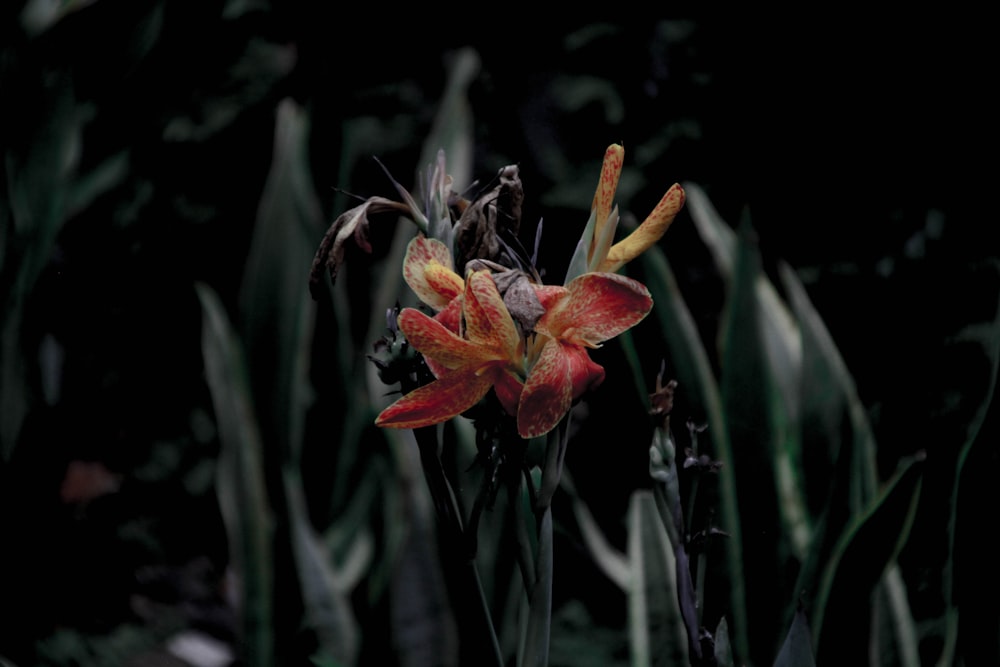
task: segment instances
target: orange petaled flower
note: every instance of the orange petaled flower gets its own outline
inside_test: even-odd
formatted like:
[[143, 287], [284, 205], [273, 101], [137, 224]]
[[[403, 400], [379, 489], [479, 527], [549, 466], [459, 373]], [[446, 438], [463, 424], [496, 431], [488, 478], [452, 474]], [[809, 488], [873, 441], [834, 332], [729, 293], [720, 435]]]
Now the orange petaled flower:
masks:
[[596, 348], [640, 322], [653, 307], [649, 292], [643, 284], [614, 272], [659, 241], [685, 202], [684, 190], [676, 184], [670, 188], [644, 222], [623, 240], [613, 244], [619, 214], [613, 202], [622, 169], [624, 149], [615, 143], [607, 148], [588, 223], [564, 286], [530, 284], [544, 314], [519, 330], [489, 270], [469, 272], [464, 280], [454, 269], [450, 250], [443, 241], [420, 234], [409, 243], [403, 268], [404, 279], [420, 300], [438, 312], [432, 318], [413, 308], [403, 309], [397, 322], [412, 347], [421, 353], [436, 380], [405, 395], [382, 412], [375, 422], [382, 427], [415, 428], [445, 421], [473, 407], [493, 388], [505, 411], [516, 418], [519, 435], [527, 439], [550, 432], [568, 412], [575, 400], [604, 380], [605, 370], [591, 359], [587, 349]]
[[661, 238], [685, 203], [685, 194], [682, 187], [675, 183], [663, 196], [655, 208], [639, 226], [628, 236], [614, 245], [610, 245], [618, 220], [617, 209], [611, 209], [623, 165], [624, 150], [621, 145], [613, 144], [606, 149], [601, 174], [592, 205], [592, 213], [595, 217], [595, 226], [587, 256], [587, 270], [601, 272], [614, 272], [649, 248]]
[[536, 325], [541, 348], [526, 380], [517, 411], [518, 432], [525, 438], [541, 435], [554, 428], [571, 407], [572, 401], [604, 380], [604, 369], [591, 360], [587, 350], [617, 336], [641, 321], [652, 308], [652, 299], [646, 287], [639, 282], [621, 275], [609, 273], [586, 273], [571, 281], [566, 287], [542, 286], [536, 291], [546, 311]]
[[465, 281], [462, 304], [465, 326], [464, 337], [451, 330], [447, 326], [415, 309], [407, 308], [400, 313], [398, 323], [410, 344], [424, 356], [437, 379], [409, 393], [385, 409], [376, 419], [376, 426], [399, 428], [417, 428], [445, 421], [466, 411], [477, 403], [493, 388], [506, 411], [513, 416], [516, 412], [522, 388], [523, 364], [523, 342], [488, 270], [472, 272]]

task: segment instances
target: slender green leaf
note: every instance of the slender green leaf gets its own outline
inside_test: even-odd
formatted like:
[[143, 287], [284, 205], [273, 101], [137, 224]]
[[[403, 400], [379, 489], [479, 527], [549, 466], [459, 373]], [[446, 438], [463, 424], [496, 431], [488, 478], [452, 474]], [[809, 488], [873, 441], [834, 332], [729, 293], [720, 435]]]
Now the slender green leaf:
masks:
[[[534, 498], [526, 483], [522, 482], [512, 490], [517, 491], [517, 497], [514, 501], [515, 536], [517, 541], [519, 566], [521, 571], [525, 589], [529, 591], [534, 587], [537, 569], [535, 562], [539, 551], [538, 538], [539, 532], [534, 509]], [[541, 474], [538, 468], [532, 468], [533, 481], [536, 486], [541, 478]]]
[[389, 537], [399, 542], [392, 546], [390, 583], [391, 633], [398, 651], [400, 664], [406, 667], [426, 667], [458, 664], [459, 640], [454, 612], [449, 603], [428, 490], [418, 471], [420, 465], [418, 449], [411, 430], [393, 433], [391, 445], [397, 463], [390, 513], [398, 517], [388, 526], [395, 534]]
[[468, 99], [468, 88], [474, 81], [480, 69], [479, 55], [472, 48], [463, 48], [451, 54], [448, 64], [446, 85], [430, 132], [423, 146], [418, 171], [435, 162], [439, 149], [444, 149], [447, 159], [448, 171], [455, 181], [456, 186], [463, 187], [469, 184], [473, 170], [474, 145], [473, 114]]
[[811, 302], [798, 276], [787, 265], [779, 265], [781, 280], [802, 333], [803, 365], [801, 393], [803, 441], [810, 468], [816, 471], [805, 487], [815, 489], [826, 510], [813, 527], [810, 550], [801, 567], [795, 589], [801, 591], [812, 587], [819, 576], [819, 571], [830, 558], [840, 534], [848, 523], [862, 515], [876, 492], [877, 477], [875, 440], [865, 407], [860, 400], [854, 380], [822, 319]]
[[904, 667], [920, 667], [918, 631], [911, 611], [905, 582], [900, 568], [897, 563], [890, 563], [879, 585], [888, 603], [894, 643], [898, 650], [900, 664]]
[[966, 466], [974, 451], [981, 452], [996, 444], [991, 440], [981, 436], [984, 423], [996, 398], [996, 389], [1000, 372], [1000, 304], [994, 312], [994, 321], [984, 326], [970, 327], [966, 335], [972, 334], [980, 340], [986, 352], [990, 365], [989, 389], [967, 429], [967, 437], [958, 455], [952, 489], [948, 527], [948, 556], [944, 570], [944, 592], [947, 608], [945, 619], [945, 644], [938, 664], [943, 667], [951, 662], [955, 653], [958, 637], [958, 610], [955, 598], [955, 574], [959, 511], [962, 504], [962, 479], [966, 472]]
[[803, 371], [800, 391], [803, 396], [804, 421], [814, 420], [817, 424], [818, 437], [827, 443], [832, 461], [836, 459], [840, 444], [841, 416], [846, 409], [852, 432], [855, 452], [852, 475], [858, 482], [858, 489], [852, 496], [852, 506], [855, 513], [874, 495], [877, 482], [876, 445], [866, 410], [858, 394], [855, 382], [822, 319], [811, 302], [800, 280], [787, 265], [782, 264], [779, 268], [783, 285], [797, 320], [800, 324], [803, 342]]
[[548, 508], [559, 485], [569, 440], [570, 424], [572, 412], [568, 412], [556, 427], [546, 435], [546, 447], [541, 479], [536, 498], [536, 510]]
[[[792, 457], [791, 469], [797, 468], [797, 444], [794, 439], [797, 431], [801, 385], [802, 363], [801, 339], [796, 322], [766, 275], [759, 269], [751, 275], [737, 276], [740, 256], [747, 246], [716, 211], [703, 191], [696, 184], [687, 183], [684, 188], [687, 195], [686, 204], [700, 236], [715, 260], [716, 267], [727, 282], [731, 284], [735, 280], [747, 281], [752, 287], [758, 304], [762, 351], [766, 353], [774, 389], [780, 394], [781, 402], [774, 405], [781, 407], [781, 423], [785, 423], [783, 438], [786, 442], [782, 456]], [[796, 542], [800, 550], [804, 548], [805, 536], [801, 535], [801, 528], [796, 528]]]
[[360, 643], [359, 628], [351, 606], [349, 597], [350, 591], [343, 577], [331, 565], [329, 553], [319, 539], [309, 521], [302, 485], [301, 477], [286, 466], [284, 479], [291, 533], [292, 551], [295, 561], [304, 609], [306, 627], [314, 631], [322, 651], [342, 665], [355, 665]]
[[281, 459], [297, 465], [303, 435], [305, 412], [311, 399], [307, 378], [315, 306], [308, 292], [304, 278], [313, 258], [314, 246], [311, 231], [322, 224], [322, 212], [312, 184], [308, 163], [308, 117], [293, 101], [285, 99], [279, 106], [276, 121], [274, 158], [258, 209], [257, 220], [241, 287], [240, 302], [243, 336], [248, 356], [253, 359], [251, 379], [262, 428], [269, 438], [281, 446]]
[[781, 401], [773, 382], [763, 343], [762, 313], [754, 286], [760, 271], [758, 249], [749, 238], [750, 228], [746, 222], [737, 246], [738, 254], [723, 318], [721, 348], [721, 390], [733, 456], [724, 466], [733, 470], [740, 514], [729, 521], [740, 524], [745, 541], [741, 546], [742, 558], [739, 571], [730, 573], [730, 587], [745, 587], [747, 599], [754, 599], [753, 612], [747, 616], [748, 630], [755, 643], [748, 658], [755, 661], [772, 652], [785, 611], [785, 601], [789, 599], [791, 582], [784, 581], [793, 570], [787, 518], [783, 513], [777, 470], [781, 456], [779, 440], [783, 435], [776, 406]]
[[774, 667], [814, 667], [816, 663], [811, 647], [809, 626], [803, 611], [799, 609], [794, 616], [791, 626], [780, 651], [774, 663]]
[[[27, 371], [21, 335], [25, 304], [49, 258], [58, 233], [65, 221], [66, 210], [79, 160], [83, 113], [74, 96], [74, 82], [68, 72], [37, 73], [41, 90], [30, 92], [42, 101], [37, 114], [38, 125], [19, 128], [29, 138], [23, 151], [5, 147], [0, 157], [8, 181], [0, 186], [0, 195], [8, 198], [1, 214], [6, 217], [9, 205], [9, 220], [0, 219], [0, 306], [0, 447], [0, 461], [9, 460], [30, 404], [25, 375]], [[15, 96], [24, 91], [8, 91]]]
[[553, 551], [552, 516], [551, 507], [546, 507], [542, 513], [538, 526], [538, 550], [535, 562], [536, 573], [534, 585], [529, 595], [529, 615], [524, 640], [517, 664], [521, 667], [546, 667], [548, 663], [552, 613]]
[[374, 546], [371, 523], [373, 510], [381, 501], [379, 496], [383, 493], [385, 466], [374, 462], [365, 469], [361, 480], [354, 487], [349, 503], [326, 530], [323, 539], [324, 544], [332, 559], [345, 587], [350, 589], [357, 585], [371, 564]]
[[220, 507], [228, 536], [232, 566], [241, 584], [242, 645], [245, 664], [251, 667], [268, 667], [274, 661], [272, 591], [273, 586], [272, 523], [263, 470], [263, 447], [248, 383], [247, 367], [241, 343], [232, 329], [220, 300], [210, 287], [199, 283], [197, 290], [204, 318], [202, 344], [207, 380], [212, 397], [221, 445], [217, 473], [217, 485]]
[[915, 514], [922, 481], [923, 456], [903, 460], [899, 469], [869, 505], [865, 512], [848, 526], [842, 535], [824, 570], [815, 598], [812, 615], [817, 659], [823, 663], [842, 664], [864, 657], [864, 650], [855, 639], [868, 633], [870, 600], [877, 584], [906, 541]]
[[130, 151], [122, 150], [110, 156], [99, 164], [86, 171], [81, 171], [69, 191], [66, 206], [66, 212], [69, 217], [87, 208], [101, 195], [118, 186], [128, 177], [131, 166], [131, 156]]
[[714, 634], [714, 655], [717, 667], [734, 667], [734, 659], [732, 653], [732, 648], [730, 644], [727, 619], [724, 617], [719, 621]]
[[727, 281], [731, 280], [736, 268], [736, 235], [720, 216], [703, 190], [696, 183], [686, 182], [683, 185], [685, 193], [685, 206], [702, 240], [706, 245], [713, 257], [716, 267]]
[[448, 605], [441, 569], [435, 551], [435, 537], [431, 526], [415, 523], [411, 521], [395, 564], [390, 591], [392, 618], [391, 633], [399, 653], [400, 664], [409, 667], [432, 667], [438, 665], [457, 665], [459, 639], [452, 612]]
[[630, 502], [628, 520], [629, 531], [628, 554], [631, 567], [631, 584], [629, 588], [629, 621], [632, 661], [635, 667], [658, 665], [688, 665], [687, 633], [678, 602], [676, 574], [677, 563], [672, 546], [658, 512], [653, 494], [646, 490], [634, 491]]
[[[767, 375], [757, 375], [767, 390], [759, 396], [766, 397], [767, 421], [772, 448], [771, 457], [775, 486], [779, 497], [778, 505], [789, 540], [788, 545], [799, 559], [805, 557], [810, 537], [810, 521], [805, 505], [801, 471], [800, 412], [802, 376], [802, 343], [798, 326], [773, 285], [761, 269], [756, 244], [750, 240], [750, 222], [744, 221], [739, 234], [735, 234], [728, 224], [719, 216], [702, 191], [692, 183], [693, 204], [691, 215], [700, 234], [716, 261], [716, 267], [729, 284], [730, 291], [746, 295], [746, 307], [755, 310], [755, 344], [746, 346], [748, 354], [754, 347], [753, 357], [763, 356], [761, 366], [767, 370]], [[750, 360], [748, 356], [734, 355], [737, 360]], [[736, 332], [743, 323], [738, 321]]]

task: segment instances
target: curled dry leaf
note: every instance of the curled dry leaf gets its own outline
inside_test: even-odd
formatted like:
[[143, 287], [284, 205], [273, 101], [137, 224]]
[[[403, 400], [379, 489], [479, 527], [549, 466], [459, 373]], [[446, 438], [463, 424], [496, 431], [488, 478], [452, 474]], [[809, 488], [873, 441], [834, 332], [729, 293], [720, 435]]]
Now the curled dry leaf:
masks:
[[327, 231], [317, 251], [310, 270], [309, 279], [310, 292], [315, 300], [319, 298], [322, 271], [324, 267], [328, 270], [331, 281], [335, 281], [339, 270], [344, 260], [346, 240], [353, 236], [357, 245], [367, 252], [372, 252], [368, 239], [369, 215], [393, 211], [405, 213], [411, 211], [408, 205], [381, 197], [371, 197], [361, 205], [347, 211], [338, 217]]
[[482, 194], [464, 208], [455, 228], [455, 243], [458, 254], [456, 265], [463, 268], [467, 262], [476, 259], [488, 259], [509, 267], [519, 266], [518, 258], [511, 256], [507, 244], [516, 243], [520, 227], [522, 203], [524, 196], [518, 168], [515, 164], [501, 168], [493, 181], [496, 186]]

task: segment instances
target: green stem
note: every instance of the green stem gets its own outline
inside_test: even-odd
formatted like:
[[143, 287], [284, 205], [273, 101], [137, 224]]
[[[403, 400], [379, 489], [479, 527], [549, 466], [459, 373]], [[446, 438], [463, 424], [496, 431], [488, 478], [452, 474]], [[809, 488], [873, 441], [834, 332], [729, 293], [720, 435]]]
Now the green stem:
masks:
[[[474, 557], [470, 557], [465, 541], [463, 525], [456, 499], [439, 458], [436, 426], [414, 429], [423, 470], [440, 524], [441, 553], [442, 565], [445, 573], [462, 573], [456, 576], [446, 576], [446, 581], [461, 639], [461, 664], [490, 664], [503, 667], [504, 661], [488, 604]], [[487, 647], [485, 661], [482, 647]]]
[[526, 592], [531, 591], [535, 585], [534, 543], [527, 527], [528, 515], [525, 510], [525, 504], [521, 497], [521, 483], [526, 484], [527, 492], [532, 502], [534, 497], [529, 474], [525, 472], [525, 481], [511, 483], [508, 487], [509, 501], [514, 510], [511, 516], [513, 521], [517, 544], [517, 560]]

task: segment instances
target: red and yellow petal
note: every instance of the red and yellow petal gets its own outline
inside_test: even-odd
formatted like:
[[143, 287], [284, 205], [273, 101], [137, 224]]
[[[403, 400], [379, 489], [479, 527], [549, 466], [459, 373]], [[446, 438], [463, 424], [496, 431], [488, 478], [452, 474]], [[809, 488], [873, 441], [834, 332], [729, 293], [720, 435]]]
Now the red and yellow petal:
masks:
[[503, 369], [499, 369], [495, 372], [494, 381], [494, 389], [497, 396], [504, 409], [509, 415], [513, 416], [517, 414], [519, 402], [524, 387], [524, 383], [518, 375], [508, 370]]
[[555, 308], [560, 301], [565, 298], [568, 293], [564, 286], [556, 285], [550, 285], [532, 284], [533, 288], [541, 306], [547, 311]]
[[409, 393], [382, 411], [376, 419], [375, 424], [382, 427], [395, 428], [417, 428], [446, 421], [466, 411], [480, 401], [490, 389], [491, 379], [485, 375], [478, 375], [474, 372], [452, 372]]
[[462, 310], [464, 299], [461, 295], [454, 299], [446, 306], [434, 315], [434, 319], [439, 322], [456, 335], [460, 333], [460, 326]]
[[445, 307], [457, 296], [461, 294], [464, 288], [464, 280], [451, 269], [452, 263], [451, 255], [446, 245], [438, 240], [419, 235], [412, 239], [408, 245], [403, 264], [404, 279], [421, 301], [439, 310]]
[[461, 295], [464, 289], [464, 280], [448, 266], [432, 259], [426, 266], [424, 272], [424, 277], [427, 284], [434, 293], [450, 302]]
[[573, 388], [571, 378], [571, 359], [566, 355], [565, 345], [556, 340], [550, 340], [543, 348], [524, 385], [517, 413], [518, 430], [521, 437], [527, 438], [543, 435], [554, 428], [571, 407]]
[[685, 203], [685, 192], [679, 184], [674, 184], [664, 195], [645, 221], [627, 237], [610, 248], [606, 257], [598, 267], [598, 271], [607, 272], [614, 272], [659, 241], [675, 218]]
[[641, 321], [652, 308], [652, 299], [647, 288], [641, 283], [625, 276], [609, 273], [585, 273], [567, 284], [567, 295], [541, 318], [536, 326], [537, 331], [564, 341], [593, 347], [622, 333]]
[[602, 383], [605, 377], [605, 372], [602, 366], [596, 363], [590, 358], [587, 348], [573, 345], [563, 345], [563, 351], [565, 362], [568, 368], [572, 390], [572, 397], [574, 401], [588, 391], [595, 389]]
[[[601, 238], [601, 233], [607, 221], [613, 205], [614, 198], [622, 169], [624, 156], [624, 150], [621, 145], [613, 144], [606, 149], [599, 182], [597, 187], [591, 209], [595, 212], [595, 221], [594, 240]], [[588, 261], [592, 258], [588, 255]]]
[[488, 270], [474, 272], [469, 275], [466, 285], [464, 311], [465, 317], [466, 335], [470, 341], [503, 351], [505, 358], [512, 358], [518, 348], [519, 336], [512, 318]]
[[460, 337], [451, 331], [442, 323], [413, 308], [404, 308], [398, 318], [398, 324], [410, 344], [428, 359], [447, 369], [479, 369], [489, 362], [503, 359], [502, 355], [487, 347], [473, 343]]

